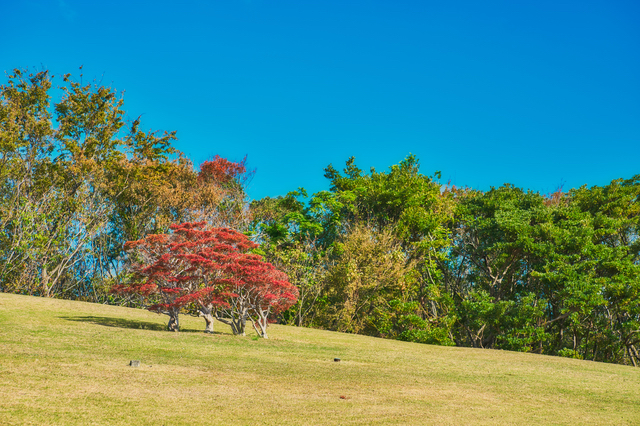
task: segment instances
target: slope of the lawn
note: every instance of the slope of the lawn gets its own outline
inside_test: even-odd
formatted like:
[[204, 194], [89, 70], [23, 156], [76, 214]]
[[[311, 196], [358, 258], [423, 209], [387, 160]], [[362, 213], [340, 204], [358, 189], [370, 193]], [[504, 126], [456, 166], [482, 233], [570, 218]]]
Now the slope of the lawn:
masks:
[[[182, 317], [183, 333], [164, 332], [165, 317], [145, 311], [86, 303], [0, 294], [0, 424], [56, 424], [65, 425], [110, 424], [163, 425], [194, 424], [439, 424], [613, 424], [640, 424], [640, 370], [630, 367], [511, 352], [430, 346], [301, 328], [272, 326], [270, 340], [234, 336], [218, 323], [216, 335], [203, 334], [204, 322], [197, 318]], [[129, 360], [141, 360], [140, 368], [129, 367]]]

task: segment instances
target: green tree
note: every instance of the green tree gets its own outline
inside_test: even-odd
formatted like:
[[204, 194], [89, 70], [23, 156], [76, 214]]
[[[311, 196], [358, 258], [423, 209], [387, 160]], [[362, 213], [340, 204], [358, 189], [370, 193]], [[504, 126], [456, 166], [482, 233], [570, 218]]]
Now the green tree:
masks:
[[308, 207], [300, 200], [307, 196], [306, 191], [302, 188], [283, 197], [273, 198], [267, 197], [250, 204], [253, 223], [251, 230], [256, 240], [262, 243], [259, 252], [279, 269], [286, 273], [290, 281], [299, 288], [298, 302], [290, 309], [282, 314], [281, 320], [287, 323], [302, 326], [314, 324], [315, 318], [323, 304], [322, 293], [325, 283], [326, 265], [327, 247], [323, 245], [326, 224], [321, 215], [316, 214], [318, 208]]
[[457, 340], [459, 344], [485, 348], [504, 348], [520, 350], [540, 350], [540, 344], [546, 338], [542, 325], [546, 319], [542, 308], [547, 302], [539, 281], [530, 273], [538, 268], [552, 246], [539, 236], [551, 218], [542, 196], [507, 185], [484, 193], [470, 191], [460, 192], [452, 229], [454, 242], [450, 256], [442, 265], [447, 287], [457, 304], [459, 330]]
[[437, 182], [438, 172], [431, 176], [422, 175], [419, 171], [419, 162], [415, 156], [411, 155], [398, 164], [391, 167], [388, 172], [377, 172], [374, 168], [367, 174], [356, 166], [354, 158], [349, 159], [342, 174], [330, 165], [325, 171], [325, 176], [331, 180], [332, 192], [341, 202], [340, 218], [343, 224], [363, 222], [369, 223], [383, 235], [389, 231], [397, 238], [403, 254], [411, 266], [411, 291], [400, 299], [390, 301], [388, 332], [390, 336], [401, 337], [407, 340], [426, 341], [450, 345], [452, 319], [455, 315], [451, 299], [444, 288], [439, 263], [447, 258], [451, 242], [448, 224], [452, 218], [454, 200], [451, 192]]

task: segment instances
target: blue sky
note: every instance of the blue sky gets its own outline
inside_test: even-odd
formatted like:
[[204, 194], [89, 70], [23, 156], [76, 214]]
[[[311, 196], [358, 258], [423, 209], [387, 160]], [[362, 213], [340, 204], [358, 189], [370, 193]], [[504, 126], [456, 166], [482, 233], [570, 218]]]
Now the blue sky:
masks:
[[420, 157], [422, 173], [442, 172], [442, 181], [484, 190], [507, 182], [546, 193], [560, 186], [603, 185], [616, 178], [640, 174], [640, 3], [635, 1], [356, 1], [305, 1], [227, 0], [168, 2], [42, 0], [4, 1], [0, 15], [0, 71], [28, 67], [78, 75], [78, 66], [83, 65], [84, 80], [95, 79], [125, 92], [125, 108], [131, 119], [141, 115], [146, 129], [176, 130], [179, 138], [175, 145], [197, 164], [217, 154], [237, 161], [248, 155], [249, 165], [258, 171], [248, 190], [252, 198], [281, 195], [302, 185], [312, 193], [329, 188], [322, 171], [330, 162], [340, 169], [352, 154], [361, 168], [383, 170], [412, 153]]

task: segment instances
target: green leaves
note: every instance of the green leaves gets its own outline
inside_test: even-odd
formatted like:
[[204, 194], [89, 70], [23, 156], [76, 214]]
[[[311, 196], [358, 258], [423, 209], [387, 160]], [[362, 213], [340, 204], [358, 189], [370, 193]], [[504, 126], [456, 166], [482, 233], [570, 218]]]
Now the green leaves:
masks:
[[[441, 286], [441, 276], [436, 260], [445, 258], [450, 243], [447, 222], [451, 219], [453, 208], [452, 193], [442, 193], [440, 185], [419, 173], [419, 164], [416, 156], [410, 156], [384, 173], [371, 169], [369, 174], [357, 167], [353, 157], [348, 160], [342, 174], [331, 165], [325, 169], [325, 176], [331, 180], [331, 191], [322, 191], [305, 200], [306, 192], [293, 192], [276, 199], [267, 198], [251, 204], [256, 216], [256, 234], [262, 235], [271, 252], [266, 256], [271, 259], [292, 258], [287, 253], [295, 253], [301, 246], [315, 248], [317, 257], [306, 251], [305, 262], [312, 262], [313, 287], [296, 281], [302, 295], [306, 287], [313, 296], [313, 303], [307, 304], [301, 295], [298, 309], [310, 313], [302, 323], [334, 329], [397, 338], [406, 330], [445, 336], [437, 341], [449, 344], [452, 321], [447, 321], [451, 301]], [[415, 316], [422, 319], [422, 326], [403, 318]], [[295, 274], [293, 265], [302, 265], [296, 261], [288, 266]]]
[[630, 312], [627, 307], [638, 305], [636, 286], [639, 268], [636, 246], [637, 236], [637, 179], [626, 181], [614, 181], [608, 187], [581, 188], [566, 194], [556, 193], [548, 198], [507, 185], [482, 193], [471, 193], [461, 198], [457, 206], [454, 230], [454, 247], [449, 261], [443, 263], [448, 288], [457, 293], [456, 304], [460, 315], [458, 343], [515, 350], [534, 350], [538, 352], [576, 356], [581, 358], [622, 362], [625, 358], [635, 363], [635, 346], [639, 341], [633, 330], [638, 321], [638, 311]]

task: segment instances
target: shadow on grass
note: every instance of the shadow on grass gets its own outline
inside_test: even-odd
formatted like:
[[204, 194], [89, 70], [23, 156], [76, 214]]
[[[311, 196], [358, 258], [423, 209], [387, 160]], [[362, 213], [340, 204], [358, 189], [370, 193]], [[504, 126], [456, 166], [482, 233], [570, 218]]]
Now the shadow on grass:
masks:
[[[121, 318], [98, 316], [77, 316], [71, 317], [69, 316], [59, 317], [60, 318], [69, 321], [90, 323], [110, 327], [159, 331], [168, 331], [166, 325], [147, 321], [138, 321]], [[204, 333], [204, 330], [190, 329], [181, 328], [180, 333]], [[213, 335], [218, 335], [229, 334], [214, 331]]]
[[[168, 331], [166, 324], [158, 324], [157, 322], [141, 321], [134, 321], [123, 318], [103, 317], [99, 317], [91, 315], [80, 317], [58, 317], [67, 321], [86, 322], [93, 324], [101, 325], [108, 327], [128, 328], [136, 330]], [[200, 330], [181, 328], [179, 333], [204, 333], [204, 330]], [[222, 333], [218, 331], [214, 331], [212, 334], [230, 334], [228, 333]]]
[[135, 321], [121, 318], [117, 318], [100, 316], [79, 316], [77, 317], [59, 317], [61, 318], [70, 321], [91, 323], [111, 327], [134, 329], [139, 329], [161, 331], [167, 330], [166, 326], [161, 324], [145, 321]]

